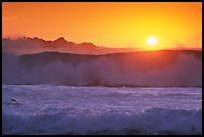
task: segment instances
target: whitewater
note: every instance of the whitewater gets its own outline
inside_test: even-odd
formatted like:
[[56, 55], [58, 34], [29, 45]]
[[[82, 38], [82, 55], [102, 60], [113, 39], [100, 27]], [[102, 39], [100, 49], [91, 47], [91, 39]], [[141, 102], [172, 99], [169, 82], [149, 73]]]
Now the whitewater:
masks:
[[66, 135], [75, 134], [122, 134], [126, 135], [131, 134], [154, 134], [152, 135], [161, 134], [202, 134], [202, 88], [196, 87], [183, 88], [179, 87], [153, 88], [155, 87], [147, 88], [113, 87], [77, 87], [57, 85], [2, 85], [2, 131], [3, 135], [14, 134], [20, 135], [21, 134], [51, 135], [56, 134]]

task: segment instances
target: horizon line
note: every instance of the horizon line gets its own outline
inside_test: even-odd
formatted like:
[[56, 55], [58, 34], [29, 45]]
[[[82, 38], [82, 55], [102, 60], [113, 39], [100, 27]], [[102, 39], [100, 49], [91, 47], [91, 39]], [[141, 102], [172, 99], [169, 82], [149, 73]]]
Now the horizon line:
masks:
[[68, 41], [64, 36], [59, 36], [59, 37], [53, 40], [49, 40], [42, 38], [36, 37], [38, 36], [33, 37], [27, 36], [15, 37], [17, 38], [11, 37], [10, 36], [4, 37], [2, 35], [2, 39], [16, 40], [23, 39], [35, 39], [42, 40], [46, 42], [54, 42], [60, 39], [64, 39], [66, 42], [71, 42], [75, 44], [81, 44], [88, 43], [93, 44], [93, 45], [98, 47], [101, 48], [116, 49], [134, 49], [140, 51], [150, 51], [154, 50], [152, 51], [157, 50], [201, 50], [202, 52], [202, 47], [200, 48], [169, 48], [153, 49], [137, 48], [131, 47], [107, 47], [103, 45], [99, 46], [89, 41], [90, 42], [83, 41], [85, 42], [78, 43], [71, 41], [72, 40]]

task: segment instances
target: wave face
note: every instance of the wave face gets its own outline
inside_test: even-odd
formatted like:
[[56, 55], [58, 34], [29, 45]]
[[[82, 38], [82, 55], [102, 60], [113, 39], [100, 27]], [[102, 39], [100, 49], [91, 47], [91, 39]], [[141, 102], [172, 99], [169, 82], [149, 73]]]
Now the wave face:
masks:
[[9, 134], [89, 134], [139, 134], [188, 134], [202, 134], [202, 88], [129, 88], [125, 87], [121, 88], [99, 87], [74, 87], [64, 86], [42, 85], [2, 85], [2, 130], [4, 135]]
[[18, 56], [3, 54], [3, 84], [49, 84], [53, 83], [61, 85], [80, 86], [202, 86], [202, 51], [147, 51], [145, 52], [120, 53], [101, 55], [86, 55], [51, 52], [47, 52], [36, 54], [30, 54]]

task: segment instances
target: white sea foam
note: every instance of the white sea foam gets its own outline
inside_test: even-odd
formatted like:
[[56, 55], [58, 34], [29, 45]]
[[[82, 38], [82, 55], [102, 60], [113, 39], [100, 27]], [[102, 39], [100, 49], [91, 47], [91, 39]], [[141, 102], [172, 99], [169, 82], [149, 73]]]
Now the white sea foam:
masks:
[[[95, 87], [73, 87], [65, 86], [43, 85], [3, 85], [2, 100], [2, 124], [3, 134], [202, 134], [202, 88], [121, 88]], [[17, 103], [16, 103], [11, 99], [15, 99]]]

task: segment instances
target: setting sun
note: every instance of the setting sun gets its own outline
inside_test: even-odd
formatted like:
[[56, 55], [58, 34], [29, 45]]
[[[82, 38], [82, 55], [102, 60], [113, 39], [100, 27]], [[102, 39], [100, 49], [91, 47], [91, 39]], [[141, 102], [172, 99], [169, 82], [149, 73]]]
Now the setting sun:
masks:
[[[21, 36], [38, 37], [47, 40], [55, 40], [60, 37], [63, 37], [67, 40], [78, 43], [87, 42], [91, 42], [97, 45], [112, 48], [134, 48], [138, 50], [149, 50], [150, 48], [165, 49], [188, 48], [201, 48], [202, 42], [202, 2], [133, 2], [58, 2], [48, 2], [50, 3], [42, 2], [23, 2], [19, 3], [11, 2], [2, 2], [2, 33], [3, 37], [23, 37]], [[158, 38], [159, 43], [154, 46], [150, 43], [147, 47], [146, 39], [151, 36]]]
[[158, 39], [156, 37], [150, 36], [152, 37], [147, 38], [146, 43], [150, 46], [154, 46], [158, 43]]

